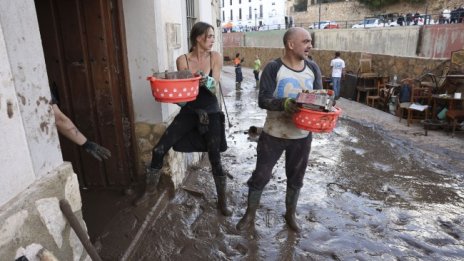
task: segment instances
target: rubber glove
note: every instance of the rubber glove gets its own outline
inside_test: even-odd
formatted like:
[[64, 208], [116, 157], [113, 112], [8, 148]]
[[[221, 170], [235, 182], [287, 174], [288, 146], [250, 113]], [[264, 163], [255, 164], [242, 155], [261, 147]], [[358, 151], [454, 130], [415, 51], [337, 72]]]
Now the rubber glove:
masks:
[[205, 86], [205, 85], [207, 82], [208, 78], [207, 78], [208, 76], [204, 74], [204, 72], [200, 70], [198, 71], [193, 75], [197, 76], [201, 76], [200, 80], [199, 81], [199, 85], [201, 86]]
[[300, 110], [295, 100], [291, 98], [288, 98], [284, 100], [284, 108], [285, 112], [293, 114], [294, 113], [298, 112]]
[[102, 161], [102, 159], [109, 159], [107, 158], [111, 157], [111, 152], [106, 148], [97, 144], [97, 143], [87, 140], [82, 146], [85, 150], [87, 152], [93, 156], [95, 158], [100, 161]]

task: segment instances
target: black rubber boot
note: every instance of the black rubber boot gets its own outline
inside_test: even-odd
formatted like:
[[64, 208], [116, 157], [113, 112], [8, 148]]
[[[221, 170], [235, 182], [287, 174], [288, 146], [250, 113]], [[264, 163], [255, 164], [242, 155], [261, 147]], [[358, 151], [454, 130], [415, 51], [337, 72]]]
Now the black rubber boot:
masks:
[[258, 80], [256, 80], [256, 88], [259, 88], [259, 85], [260, 81]]
[[294, 189], [290, 187], [287, 186], [286, 199], [285, 198], [286, 206], [286, 210], [285, 219], [287, 224], [292, 230], [296, 232], [300, 232], [301, 228], [300, 227], [296, 221], [296, 217], [295, 215], [297, 203], [299, 197], [300, 189]]
[[251, 225], [255, 226], [254, 225], [255, 220], [256, 212], [259, 207], [260, 199], [263, 191], [261, 190], [254, 190], [250, 188], [249, 190], [248, 199], [248, 204], [245, 215], [241, 219], [236, 226], [237, 230], [242, 230], [242, 229]]
[[241, 90], [241, 82], [236, 82], [236, 90]]
[[227, 176], [225, 175], [223, 176], [213, 176], [215, 182], [218, 200], [217, 205], [217, 207], [221, 212], [224, 216], [229, 216], [233, 213], [232, 212], [227, 206], [226, 188], [227, 186]]
[[138, 206], [139, 205], [147, 201], [151, 196], [155, 194], [157, 190], [157, 186], [161, 175], [161, 173], [160, 169], [156, 169], [148, 167], [146, 171], [146, 183], [145, 190], [141, 197], [140, 197], [134, 201], [134, 205]]

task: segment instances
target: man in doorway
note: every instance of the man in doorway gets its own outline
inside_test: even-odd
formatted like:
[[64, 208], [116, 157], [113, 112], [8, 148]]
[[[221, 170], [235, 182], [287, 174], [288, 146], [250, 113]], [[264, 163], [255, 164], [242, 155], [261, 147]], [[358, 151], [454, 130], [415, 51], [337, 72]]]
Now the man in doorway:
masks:
[[338, 52], [335, 52], [335, 56], [334, 59], [332, 59], [330, 63], [330, 67], [332, 68], [332, 78], [333, 90], [335, 94], [335, 99], [339, 99], [340, 93], [341, 84], [341, 80], [344, 75], [345, 71], [345, 64], [344, 60], [340, 58], [340, 52], [336, 51]]
[[307, 59], [312, 45], [311, 35], [303, 28], [295, 27], [287, 30], [283, 37], [285, 52], [283, 57], [272, 61], [266, 65], [261, 75], [258, 101], [259, 107], [267, 110], [267, 117], [262, 131], [259, 137], [257, 148], [257, 158], [256, 167], [247, 183], [249, 189], [246, 213], [236, 226], [238, 230], [253, 225], [256, 213], [259, 206], [261, 196], [264, 188], [271, 178], [273, 168], [285, 150], [287, 188], [285, 200], [286, 209], [285, 218], [287, 224], [292, 231], [300, 232], [300, 227], [297, 223], [295, 213], [300, 191], [302, 187], [311, 146], [312, 136], [311, 132], [299, 129], [295, 125], [292, 120], [292, 115], [299, 110], [295, 100], [298, 93], [307, 90], [322, 89], [322, 79], [319, 67], [313, 62]]

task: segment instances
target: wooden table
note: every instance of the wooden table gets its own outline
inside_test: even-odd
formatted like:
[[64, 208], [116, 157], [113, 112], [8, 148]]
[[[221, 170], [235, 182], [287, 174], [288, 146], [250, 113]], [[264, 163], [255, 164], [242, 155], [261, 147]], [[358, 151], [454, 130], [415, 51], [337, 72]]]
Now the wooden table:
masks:
[[447, 107], [448, 110], [453, 110], [457, 108], [456, 104], [460, 104], [462, 108], [462, 106], [464, 101], [464, 97], [462, 97], [459, 99], [453, 97], [455, 96], [451, 95], [436, 94], [432, 95], [433, 104], [432, 111], [432, 118], [436, 116], [437, 104], [439, 101], [443, 101], [447, 105], [448, 109]]

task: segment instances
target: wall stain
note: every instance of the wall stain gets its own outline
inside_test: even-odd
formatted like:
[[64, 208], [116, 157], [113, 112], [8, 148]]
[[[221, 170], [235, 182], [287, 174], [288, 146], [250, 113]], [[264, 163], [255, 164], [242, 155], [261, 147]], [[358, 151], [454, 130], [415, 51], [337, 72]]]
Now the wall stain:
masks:
[[46, 133], [48, 136], [49, 132], [49, 123], [44, 121], [44, 122], [41, 123], [40, 126], [41, 131]]
[[22, 105], [26, 105], [26, 97], [22, 95], [19, 93], [17, 93], [17, 95], [21, 101]]
[[10, 100], [8, 100], [7, 103], [7, 114], [10, 119], [12, 118], [14, 113], [13, 112], [13, 102]]
[[49, 102], [48, 98], [44, 96], [40, 96], [38, 100], [37, 99], [36, 103], [38, 107], [42, 101], [46, 104], [49, 104]]

